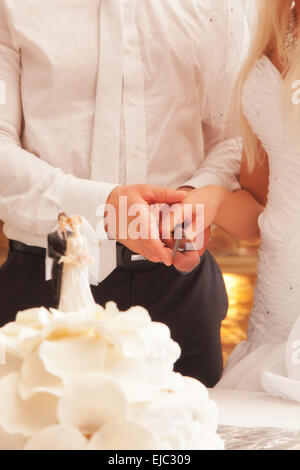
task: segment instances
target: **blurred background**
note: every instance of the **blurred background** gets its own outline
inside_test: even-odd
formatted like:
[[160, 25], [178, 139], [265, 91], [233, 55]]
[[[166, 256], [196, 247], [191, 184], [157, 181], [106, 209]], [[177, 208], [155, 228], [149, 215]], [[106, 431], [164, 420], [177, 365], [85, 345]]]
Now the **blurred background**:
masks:
[[229, 309], [226, 319], [223, 321], [221, 333], [222, 339], [224, 363], [237, 344], [246, 339], [248, 320], [252, 308], [254, 288], [256, 280], [257, 264], [257, 256], [260, 239], [252, 243], [235, 239], [217, 228], [214, 232], [209, 248], [211, 252], [215, 257], [223, 273], [224, 278], [229, 299]]
[[[258, 241], [254, 243], [245, 242], [234, 239], [218, 229], [215, 229], [209, 249], [216, 258], [223, 272], [227, 290], [229, 297], [229, 309], [227, 317], [223, 323], [222, 330], [222, 337], [224, 360], [225, 363], [234, 346], [246, 338], [248, 319], [251, 310], [253, 299], [253, 292], [256, 276], [256, 268]], [[7, 256], [8, 246], [8, 242], [2, 231], [2, 224], [0, 221], [0, 265], [4, 262]]]

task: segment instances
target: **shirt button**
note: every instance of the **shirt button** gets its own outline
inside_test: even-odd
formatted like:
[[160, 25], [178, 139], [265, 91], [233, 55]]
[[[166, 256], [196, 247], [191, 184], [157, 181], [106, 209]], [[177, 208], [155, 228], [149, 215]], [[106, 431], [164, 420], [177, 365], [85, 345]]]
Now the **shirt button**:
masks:
[[133, 46], [131, 44], [127, 44], [129, 45], [126, 45], [125, 50], [128, 54], [129, 53], [133, 52]]
[[130, 100], [130, 104], [135, 105], [137, 105], [138, 101], [139, 100], [135, 97], [132, 97]]

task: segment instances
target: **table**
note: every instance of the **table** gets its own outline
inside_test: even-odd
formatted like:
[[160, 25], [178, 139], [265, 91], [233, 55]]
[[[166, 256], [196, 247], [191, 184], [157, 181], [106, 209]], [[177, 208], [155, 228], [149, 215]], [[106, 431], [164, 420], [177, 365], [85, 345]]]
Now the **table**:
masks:
[[219, 426], [218, 433], [224, 441], [226, 450], [286, 450], [300, 450], [300, 430], [293, 430], [274, 428], [264, 428], [260, 427], [256, 428], [249, 428], [229, 426]]
[[211, 398], [217, 403], [219, 412], [219, 427], [218, 431], [225, 443], [225, 450], [300, 450], [300, 404], [286, 401], [274, 398], [265, 393], [234, 390], [224, 390], [214, 389], [209, 391]]

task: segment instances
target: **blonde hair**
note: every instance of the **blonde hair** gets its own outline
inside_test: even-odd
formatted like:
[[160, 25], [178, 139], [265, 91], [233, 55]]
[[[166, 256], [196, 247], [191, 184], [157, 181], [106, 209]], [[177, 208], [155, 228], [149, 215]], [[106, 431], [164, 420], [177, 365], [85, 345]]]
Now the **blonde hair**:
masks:
[[[237, 84], [237, 91], [240, 103], [244, 84], [257, 60], [265, 54], [268, 55], [272, 49], [278, 58], [279, 58], [283, 49], [291, 13], [291, 8], [294, 3], [290, 0], [258, 0], [258, 14], [256, 28], [251, 46], [249, 51], [249, 55], [241, 71]], [[295, 81], [300, 79], [300, 42], [298, 39], [297, 46], [288, 63], [284, 68], [282, 75], [283, 81], [283, 103], [291, 138], [299, 138], [298, 133], [298, 125], [300, 122], [300, 105], [295, 105], [292, 100], [292, 96], [293, 92], [292, 85]], [[257, 161], [263, 154], [263, 150], [260, 142], [257, 137], [253, 132], [241, 109], [241, 131], [244, 143], [244, 149], [247, 160], [249, 172], [252, 172]]]
[[70, 215], [68, 219], [68, 223], [71, 224], [74, 222], [77, 222], [80, 226], [82, 222], [82, 218], [78, 215]]

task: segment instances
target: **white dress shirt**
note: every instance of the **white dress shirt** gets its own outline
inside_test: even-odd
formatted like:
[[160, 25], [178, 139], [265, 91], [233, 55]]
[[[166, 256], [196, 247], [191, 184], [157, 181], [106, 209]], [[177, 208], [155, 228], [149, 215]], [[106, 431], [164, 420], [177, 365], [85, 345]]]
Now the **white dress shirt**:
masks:
[[[58, 212], [63, 211], [83, 215], [94, 228], [100, 223], [108, 196], [116, 184], [148, 183], [176, 188], [183, 185], [199, 187], [210, 184], [220, 185], [232, 190], [238, 187], [241, 151], [241, 141], [238, 135], [238, 116], [229, 112], [230, 97], [247, 43], [247, 33], [240, 0], [0, 0], [0, 83], [5, 85], [5, 98], [0, 103], [0, 218], [5, 221], [4, 230], [8, 237], [30, 245], [46, 246], [46, 236], [55, 228]], [[116, 266], [115, 242], [102, 240], [100, 252], [99, 282]]]

